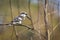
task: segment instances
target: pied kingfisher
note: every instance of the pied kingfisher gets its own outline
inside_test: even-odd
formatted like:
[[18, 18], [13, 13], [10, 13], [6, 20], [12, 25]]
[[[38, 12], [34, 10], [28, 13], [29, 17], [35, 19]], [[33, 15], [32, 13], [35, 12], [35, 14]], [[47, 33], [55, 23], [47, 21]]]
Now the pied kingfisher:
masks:
[[12, 22], [12, 24], [22, 24], [22, 21], [25, 20], [26, 16], [27, 16], [26, 12], [21, 12], [20, 15], [19, 15], [15, 18], [14, 19]]

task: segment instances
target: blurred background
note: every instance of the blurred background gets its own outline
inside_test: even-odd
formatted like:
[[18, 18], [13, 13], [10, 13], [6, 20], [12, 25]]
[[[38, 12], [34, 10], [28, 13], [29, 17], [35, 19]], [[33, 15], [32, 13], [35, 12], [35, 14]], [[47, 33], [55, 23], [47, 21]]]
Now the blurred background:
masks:
[[[23, 21], [23, 24], [28, 25], [31, 27], [34, 27], [35, 31], [33, 30], [29, 30], [25, 27], [21, 26], [14, 26], [15, 28], [17, 34], [18, 34], [17, 38], [13, 27], [13, 26], [11, 27], [5, 25], [1, 25], [0, 28], [0, 40], [48, 40], [46, 39], [51, 40], [60, 40], [60, 1], [58, 0], [0, 0], [0, 24], [7, 24], [11, 22], [14, 18], [20, 14], [20, 12], [24, 11], [27, 12], [28, 16], [31, 16], [32, 22], [26, 18], [27, 19]], [[44, 19], [45, 21], [45, 13], [44, 15], [45, 7], [45, 1], [47, 1], [47, 9], [46, 7], [47, 11], [46, 15], [47, 25], [47, 30], [46, 29], [46, 28], [45, 24], [46, 26]], [[47, 36], [46, 33], [46, 32], [47, 31], [48, 34]]]

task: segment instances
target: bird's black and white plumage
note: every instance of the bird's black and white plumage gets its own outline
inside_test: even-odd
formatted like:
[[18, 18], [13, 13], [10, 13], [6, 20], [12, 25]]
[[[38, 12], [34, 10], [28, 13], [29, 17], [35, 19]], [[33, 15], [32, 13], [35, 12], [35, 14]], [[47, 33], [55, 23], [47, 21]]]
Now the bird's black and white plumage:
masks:
[[27, 16], [26, 12], [21, 12], [20, 15], [19, 15], [15, 18], [14, 19], [12, 22], [12, 24], [22, 24], [22, 20], [25, 20], [26, 15]]

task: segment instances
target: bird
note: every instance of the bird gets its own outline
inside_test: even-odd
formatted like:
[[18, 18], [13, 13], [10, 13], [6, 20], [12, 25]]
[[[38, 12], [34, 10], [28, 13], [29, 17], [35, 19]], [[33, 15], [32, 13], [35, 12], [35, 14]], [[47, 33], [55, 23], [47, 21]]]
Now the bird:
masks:
[[25, 19], [27, 15], [27, 13], [25, 12], [21, 12], [17, 17], [16, 16], [12, 22], [12, 24], [22, 24], [22, 21], [25, 20]]
[[[32, 18], [28, 16], [26, 12], [22, 12], [12, 20], [10, 24], [9, 22], [9, 26], [12, 26], [12, 23], [14, 25], [19, 24], [20, 25], [21, 24], [22, 26], [22, 21], [26, 19], [27, 17], [30, 21], [31, 19]], [[26, 27], [29, 29], [32, 29], [33, 31], [33, 28]], [[24, 25], [23, 24], [23, 26], [24, 26]]]

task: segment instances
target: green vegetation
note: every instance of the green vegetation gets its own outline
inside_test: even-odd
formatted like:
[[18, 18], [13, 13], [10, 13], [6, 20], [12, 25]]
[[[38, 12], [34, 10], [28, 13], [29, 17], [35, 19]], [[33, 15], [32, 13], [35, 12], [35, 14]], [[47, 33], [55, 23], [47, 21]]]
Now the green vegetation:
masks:
[[[16, 28], [16, 30], [19, 36], [18, 37], [19, 40], [30, 40], [31, 38], [31, 36], [34, 40], [38, 40], [37, 39], [39, 40], [37, 36], [34, 32], [33, 34], [34, 31], [29, 30], [26, 28], [22, 26], [15, 26]], [[11, 13], [9, 0], [0, 0], [1, 3], [0, 4], [1, 5], [0, 8], [0, 14], [3, 13], [2, 15], [4, 16], [4, 23], [9, 23], [11, 20], [12, 22]], [[13, 27], [5, 26], [1, 26], [4, 28], [2, 29], [3, 31], [0, 35], [0, 40], [11, 40], [11, 38], [14, 40], [16, 40], [16, 38], [15, 34], [13, 30]], [[32, 4], [30, 5], [31, 9], [31, 14], [33, 22], [34, 23], [36, 23], [37, 20], [38, 22], [38, 5], [37, 4], [35, 5], [36, 4]], [[39, 22], [40, 23], [44, 25], [41, 26], [42, 34], [46, 33], [45, 32], [44, 23], [44, 14], [43, 5], [41, 3], [39, 8], [40, 10], [40, 14], [39, 19], [40, 17]], [[26, 11], [28, 14], [29, 16], [29, 12], [28, 9], [29, 11], [28, 6], [28, 0], [20, 0], [19, 3], [19, 11], [21, 12], [22, 11]], [[12, 6], [11, 4], [12, 10], [12, 14], [14, 19], [18, 14], [18, 10], [17, 6], [18, 8], [17, 2], [18, 4], [18, 0], [12, 0]], [[48, 16], [49, 17], [49, 21], [52, 26], [53, 23], [53, 27], [58, 23], [57, 20], [57, 16], [56, 18], [54, 14], [52, 21], [52, 23], [50, 18], [52, 17]], [[31, 25], [31, 23], [26, 17], [26, 20], [22, 23], [26, 25]], [[38, 27], [37, 24], [33, 25], [36, 27]], [[13, 36], [12, 34], [13, 31]], [[39, 25], [40, 25], [41, 24], [39, 24]]]

